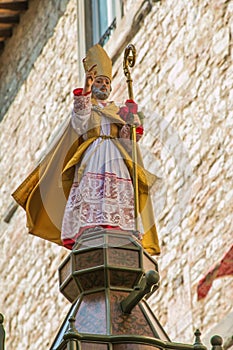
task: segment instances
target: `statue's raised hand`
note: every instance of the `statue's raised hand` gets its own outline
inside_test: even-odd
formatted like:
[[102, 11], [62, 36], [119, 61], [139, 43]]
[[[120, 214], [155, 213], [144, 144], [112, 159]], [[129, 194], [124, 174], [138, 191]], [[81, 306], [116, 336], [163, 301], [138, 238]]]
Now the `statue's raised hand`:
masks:
[[96, 69], [97, 64], [92, 65], [89, 69], [87, 69], [86, 64], [86, 62], [84, 58], [83, 63], [85, 71], [85, 81], [83, 91], [84, 94], [90, 92], [95, 79], [97, 74], [97, 70]]

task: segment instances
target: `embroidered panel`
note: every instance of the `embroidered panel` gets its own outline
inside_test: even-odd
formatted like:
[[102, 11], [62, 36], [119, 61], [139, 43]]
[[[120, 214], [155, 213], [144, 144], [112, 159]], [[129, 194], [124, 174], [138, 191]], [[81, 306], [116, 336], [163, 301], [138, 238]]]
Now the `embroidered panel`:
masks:
[[82, 178], [80, 184], [74, 182], [71, 189], [64, 216], [62, 231], [62, 239], [67, 238], [74, 238], [78, 235], [80, 228], [90, 225], [94, 225], [99, 226], [104, 225], [117, 226], [124, 230], [134, 229], [134, 206], [132, 192], [132, 180], [119, 178], [114, 174], [109, 173], [99, 174], [91, 173], [87, 172]]

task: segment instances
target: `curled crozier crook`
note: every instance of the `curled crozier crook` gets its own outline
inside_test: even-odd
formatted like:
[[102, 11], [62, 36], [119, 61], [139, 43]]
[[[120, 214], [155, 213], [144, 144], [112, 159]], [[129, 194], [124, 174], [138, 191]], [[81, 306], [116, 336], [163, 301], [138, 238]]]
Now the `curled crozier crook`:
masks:
[[129, 44], [126, 48], [124, 54], [123, 67], [124, 73], [127, 79], [128, 88], [128, 92], [129, 98], [133, 100], [133, 93], [132, 80], [130, 72], [129, 67], [131, 68], [134, 66], [136, 58], [136, 50], [133, 44]]

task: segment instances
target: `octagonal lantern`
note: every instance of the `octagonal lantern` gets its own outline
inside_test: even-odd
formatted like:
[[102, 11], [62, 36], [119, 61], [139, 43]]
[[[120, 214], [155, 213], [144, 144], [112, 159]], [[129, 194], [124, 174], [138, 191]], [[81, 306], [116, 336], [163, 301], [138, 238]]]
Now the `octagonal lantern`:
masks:
[[131, 232], [123, 233], [117, 230], [107, 230], [98, 228], [87, 230], [78, 240], [72, 251], [59, 268], [59, 275], [60, 291], [70, 302], [74, 302], [81, 293], [93, 292], [108, 287], [119, 288], [126, 291], [134, 289], [137, 284], [145, 272], [149, 269], [158, 270], [157, 262], [150, 257], [142, 248], [138, 240]]

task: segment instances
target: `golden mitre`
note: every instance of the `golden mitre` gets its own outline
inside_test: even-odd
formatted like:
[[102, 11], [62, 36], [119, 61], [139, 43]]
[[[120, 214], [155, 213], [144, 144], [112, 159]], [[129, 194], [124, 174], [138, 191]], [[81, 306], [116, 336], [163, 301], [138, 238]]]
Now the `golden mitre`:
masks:
[[104, 76], [108, 77], [111, 82], [112, 78], [112, 62], [105, 50], [98, 44], [96, 44], [88, 50], [87, 54], [84, 60], [83, 61], [85, 71], [89, 70], [95, 63], [98, 66], [94, 69], [97, 71], [97, 76], [103, 75]]

